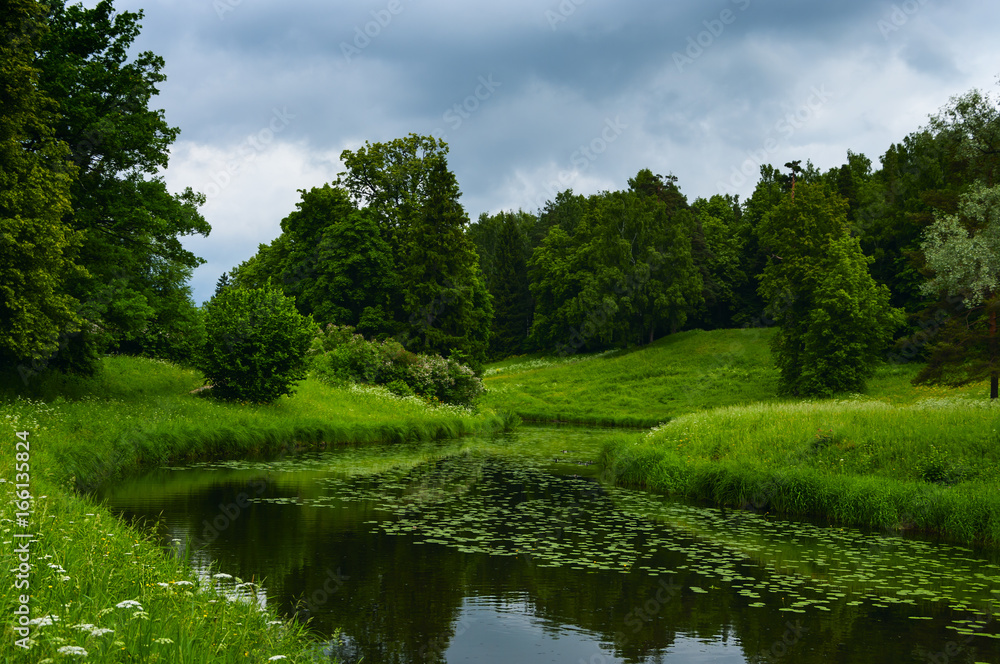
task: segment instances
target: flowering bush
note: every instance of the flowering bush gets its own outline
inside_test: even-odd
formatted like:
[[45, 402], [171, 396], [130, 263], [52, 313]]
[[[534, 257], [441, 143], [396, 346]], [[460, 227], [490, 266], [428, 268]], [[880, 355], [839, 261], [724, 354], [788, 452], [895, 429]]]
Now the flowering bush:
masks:
[[313, 369], [321, 379], [328, 381], [384, 385], [397, 395], [406, 396], [413, 394], [425, 399], [469, 406], [484, 392], [482, 381], [471, 368], [453, 359], [447, 359], [437, 355], [420, 355], [409, 352], [395, 340], [369, 341], [349, 326], [329, 325], [314, 338], [309, 351]]

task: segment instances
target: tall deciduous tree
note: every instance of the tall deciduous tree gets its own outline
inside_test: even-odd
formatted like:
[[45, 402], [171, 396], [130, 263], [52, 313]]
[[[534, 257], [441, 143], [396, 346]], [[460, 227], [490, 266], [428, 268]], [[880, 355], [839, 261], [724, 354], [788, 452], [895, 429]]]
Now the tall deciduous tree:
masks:
[[149, 108], [158, 86], [164, 79], [162, 57], [143, 51], [130, 60], [130, 50], [140, 29], [141, 12], [117, 12], [109, 0], [102, 0], [90, 9], [56, 0], [48, 5], [48, 32], [39, 47], [40, 88], [59, 103], [56, 136], [71, 147], [70, 159], [79, 171], [72, 188], [72, 210], [63, 219], [82, 239], [79, 261], [88, 272], [69, 283], [69, 292], [82, 303], [80, 314], [88, 323], [59, 358], [61, 365], [86, 370], [109, 343], [123, 350], [147, 351], [146, 340], [185, 339], [197, 334], [198, 322], [188, 284], [193, 268], [204, 262], [182, 246], [180, 236], [192, 234], [208, 235], [210, 227], [197, 211], [204, 198], [189, 189], [177, 196], [168, 192], [158, 169], [166, 166], [170, 147], [180, 131], [166, 123], [162, 111]]
[[935, 345], [928, 364], [917, 377], [916, 381], [959, 385], [990, 378], [990, 399], [998, 399], [1000, 376], [1000, 350], [998, 346], [997, 311], [1000, 306], [1000, 185], [990, 187], [977, 182], [960, 200], [958, 214], [939, 214], [932, 226], [927, 229], [922, 246], [928, 266], [936, 275], [923, 286], [925, 294], [946, 295], [962, 298], [966, 311], [946, 325], [940, 340]]
[[[594, 195], [577, 207], [583, 211], [582, 217], [571, 226], [572, 234], [561, 224], [552, 226], [530, 261], [532, 280], [530, 288], [537, 304], [531, 335], [537, 344], [570, 352], [619, 344], [645, 343], [681, 328], [690, 312], [702, 301], [702, 280], [692, 255], [692, 232], [697, 222], [672, 179], [665, 180], [644, 169], [630, 182], [631, 190]], [[562, 205], [573, 204], [572, 198], [565, 198]]]
[[443, 140], [411, 133], [406, 137], [383, 143], [367, 143], [355, 151], [343, 150], [341, 158], [347, 169], [338, 178], [337, 183], [348, 191], [356, 203], [371, 210], [384, 240], [394, 246], [399, 246], [401, 237], [406, 234], [407, 227], [416, 220], [427, 195], [427, 182], [431, 170], [430, 166], [438, 158], [445, 158], [449, 149]]
[[857, 238], [850, 236], [847, 220], [848, 203], [823, 185], [798, 182], [794, 198], [789, 194], [765, 216], [757, 230], [761, 243], [771, 254], [761, 278], [760, 292], [770, 304], [780, 328], [773, 338], [772, 347], [784, 390], [790, 394], [823, 396], [846, 391], [861, 391], [875, 370], [895, 328], [902, 323], [902, 312], [889, 306], [889, 294], [885, 286], [876, 284], [868, 272], [868, 260], [862, 252]]
[[64, 291], [67, 277], [85, 278], [86, 274], [73, 260], [75, 246], [80, 236], [63, 224], [63, 218], [70, 210], [70, 188], [75, 170], [67, 163], [68, 147], [54, 136], [55, 104], [38, 89], [38, 72], [33, 61], [45, 28], [42, 6], [36, 2], [25, 0], [2, 0], [0, 8], [0, 100], [0, 366], [10, 367], [16, 364], [29, 372], [41, 367], [59, 347], [60, 339], [78, 330], [77, 302]]
[[461, 195], [455, 178], [447, 166], [447, 143], [435, 138], [412, 134], [386, 143], [368, 143], [356, 151], [345, 150], [341, 156], [348, 170], [340, 174], [337, 183], [348, 191], [355, 203], [369, 211], [386, 243], [391, 247], [393, 263], [400, 272], [401, 303], [394, 314], [400, 325], [399, 333], [410, 350], [447, 355], [458, 354], [457, 359], [479, 365], [485, 360], [493, 311], [491, 298], [482, 280], [474, 246], [467, 236], [468, 218], [458, 199]]

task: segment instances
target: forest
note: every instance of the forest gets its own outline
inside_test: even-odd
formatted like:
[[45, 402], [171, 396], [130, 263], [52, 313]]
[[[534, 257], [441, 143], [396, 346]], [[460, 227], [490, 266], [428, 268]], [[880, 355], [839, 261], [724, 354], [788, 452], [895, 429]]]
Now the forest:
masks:
[[[919, 380], [958, 384], [990, 377], [997, 397], [996, 304], [1000, 203], [996, 174], [1000, 152], [1000, 110], [988, 93], [975, 89], [946, 101], [927, 124], [888, 146], [877, 162], [848, 149], [845, 163], [822, 171], [808, 159], [763, 166], [751, 197], [718, 194], [689, 201], [681, 189], [682, 176], [641, 168], [618, 190], [585, 195], [563, 190], [539, 210], [501, 211], [470, 221], [443, 140], [415, 134], [342, 152], [344, 170], [333, 183], [308, 189], [281, 223], [281, 235], [220, 277], [215, 298], [231, 289], [272, 289], [289, 298], [315, 334], [327, 326], [347, 327], [371, 342], [395, 341], [409, 352], [449, 358], [481, 372], [486, 361], [535, 352], [562, 354], [634, 347], [682, 330], [775, 326], [781, 329], [772, 342], [787, 393], [822, 395], [860, 389], [879, 361], [929, 360]], [[4, 19], [3, 76], [7, 94], [0, 126], [0, 224], [2, 228], [0, 347], [2, 366], [26, 382], [48, 369], [90, 374], [107, 353], [135, 354], [198, 366], [206, 346], [206, 320], [212, 301], [200, 306], [191, 299], [190, 274], [203, 260], [182, 247], [182, 236], [210, 233], [198, 191], [169, 192], [160, 174], [179, 131], [151, 106], [165, 62], [153, 53], [127, 54], [139, 30], [140, 13], [116, 12], [108, 1], [93, 7], [15, 3]]]

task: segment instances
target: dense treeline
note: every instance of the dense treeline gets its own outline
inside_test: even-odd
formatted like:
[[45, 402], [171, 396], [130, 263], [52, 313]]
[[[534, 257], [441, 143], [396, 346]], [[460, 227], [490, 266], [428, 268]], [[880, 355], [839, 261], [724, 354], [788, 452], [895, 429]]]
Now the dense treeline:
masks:
[[[822, 172], [809, 161], [763, 166], [753, 194], [744, 201], [725, 193], [687, 203], [676, 178], [641, 170], [625, 190], [581, 196], [564, 191], [535, 215], [524, 211], [483, 214], [470, 230], [495, 307], [490, 352], [493, 358], [531, 351], [572, 352], [646, 343], [677, 330], [785, 324], [811, 316], [836, 343], [854, 333], [854, 357], [863, 356], [867, 365], [888, 351], [890, 359], [905, 360], [930, 356], [931, 366], [924, 378], [954, 383], [997, 375], [995, 285], [1000, 275], [988, 238], [1000, 215], [995, 186], [1000, 147], [1000, 113], [990, 96], [975, 90], [951, 100], [926, 126], [888, 147], [877, 170], [867, 156], [848, 151], [845, 164]], [[765, 274], [809, 254], [812, 266], [825, 264], [825, 284], [815, 278], [808, 297], [788, 283], [766, 282]], [[773, 228], [781, 206], [794, 204], [796, 189], [815, 198], [815, 209], [832, 213], [825, 226], [788, 209], [789, 226]], [[808, 343], [805, 328], [786, 343], [789, 364], [801, 364]], [[819, 316], [814, 291], [826, 290], [827, 313]], [[832, 390], [862, 385], [863, 369]], [[830, 332], [846, 317], [853, 319], [854, 331]], [[936, 228], [945, 222], [953, 225], [949, 236]], [[885, 348], [894, 332], [897, 348]], [[809, 205], [801, 194], [796, 207]], [[832, 353], [838, 343], [825, 344]]]
[[[994, 237], [1000, 235], [1000, 196], [996, 179], [1000, 149], [1000, 112], [990, 96], [975, 90], [952, 99], [926, 126], [888, 147], [877, 168], [867, 156], [847, 151], [846, 163], [823, 172], [808, 161], [759, 166], [759, 182], [748, 199], [722, 193], [688, 202], [677, 177], [639, 170], [623, 189], [584, 196], [564, 190], [537, 212], [505, 211], [468, 220], [443, 140], [415, 135], [342, 153], [345, 170], [334, 183], [309, 190], [281, 224], [282, 234], [220, 280], [219, 288], [277, 288], [317, 324], [349, 325], [370, 339], [393, 339], [414, 353], [437, 354], [479, 368], [487, 359], [534, 351], [568, 353], [645, 344], [681, 329], [780, 325], [775, 347], [787, 391], [821, 393], [861, 387], [876, 357], [930, 360], [921, 380], [958, 383], [990, 377], [998, 392], [997, 296], [1000, 273]], [[163, 79], [163, 60], [148, 51], [129, 57], [142, 13], [116, 12], [109, 0], [86, 7], [10, 0], [3, 2], [0, 77], [5, 96], [0, 126], [0, 363], [27, 378], [47, 368], [91, 372], [102, 352], [138, 353], [195, 364], [205, 345], [204, 310], [192, 303], [189, 279], [202, 260], [182, 247], [180, 237], [211, 231], [197, 210], [204, 197], [193, 191], [171, 194], [158, 174], [179, 131], [149, 105]], [[824, 377], [828, 371], [854, 363], [849, 376]]]
[[356, 152], [346, 151], [341, 156], [348, 169], [334, 184], [303, 191], [296, 210], [282, 220], [282, 234], [232, 271], [225, 283], [230, 287], [262, 287], [268, 283], [280, 285], [285, 295], [295, 298], [297, 309], [321, 324], [349, 325], [365, 336], [380, 338], [393, 337], [412, 352], [440, 354], [479, 367], [485, 360], [493, 312], [491, 299], [483, 279], [474, 245], [467, 235], [468, 217], [458, 200], [460, 193], [453, 173], [447, 168], [447, 147], [442, 140], [414, 135], [386, 143], [368, 143]]

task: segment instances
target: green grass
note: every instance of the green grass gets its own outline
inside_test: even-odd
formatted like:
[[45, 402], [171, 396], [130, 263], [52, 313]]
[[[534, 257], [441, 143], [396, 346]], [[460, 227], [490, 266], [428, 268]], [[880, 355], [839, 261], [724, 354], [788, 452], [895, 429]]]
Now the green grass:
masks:
[[833, 522], [884, 529], [911, 529], [937, 533], [966, 544], [1000, 545], [1000, 406], [991, 408], [984, 383], [957, 389], [911, 385], [918, 365], [881, 365], [864, 395], [843, 395], [838, 399], [811, 401], [778, 396], [778, 376], [767, 345], [773, 330], [686, 331], [633, 351], [569, 358], [521, 358], [490, 366], [488, 403], [530, 419], [657, 427], [646, 435], [622, 434], [606, 447], [602, 456], [608, 478], [617, 483], [705, 500], [716, 504], [825, 518]]
[[[303, 629], [249, 603], [228, 600], [213, 587], [199, 584], [189, 567], [169, 557], [139, 529], [120, 521], [87, 496], [87, 492], [106, 482], [156, 466], [186, 460], [274, 455], [289, 447], [316, 448], [339, 443], [438, 439], [508, 427], [510, 421], [485, 408], [477, 412], [448, 406], [430, 407], [416, 399], [400, 399], [379, 388], [334, 388], [310, 379], [303, 382], [295, 395], [267, 406], [222, 403], [190, 392], [202, 384], [201, 374], [162, 362], [137, 358], [109, 357], [98, 375], [90, 379], [51, 377], [31, 384], [31, 397], [12, 395], [23, 388], [8, 380], [0, 406], [4, 445], [8, 451], [0, 460], [0, 492], [3, 496], [0, 526], [4, 536], [0, 598], [6, 616], [12, 616], [20, 593], [31, 592], [31, 619], [56, 616], [58, 620], [32, 628], [33, 649], [27, 654], [14, 646], [13, 622], [4, 621], [3, 661], [59, 661], [69, 658], [58, 650], [72, 645], [88, 651], [87, 662], [261, 662], [282, 654], [290, 661], [311, 661], [315, 643]], [[28, 431], [32, 512], [28, 531], [16, 524], [13, 485], [16, 481], [14, 448], [18, 431]], [[30, 546], [32, 568], [29, 591], [15, 589], [14, 533], [37, 532]], [[143, 610], [117, 607], [128, 600], [136, 600]]]
[[788, 514], [820, 516], [837, 523], [884, 529], [912, 529], [943, 534], [950, 539], [967, 544], [1000, 545], [1000, 407], [991, 407], [986, 401], [957, 397], [930, 399], [910, 405], [897, 406], [876, 400], [771, 403], [729, 407], [682, 416], [641, 436], [619, 437], [603, 453], [606, 471], [619, 483], [710, 501], [716, 504]]
[[515, 412], [526, 420], [571, 422], [609, 426], [649, 427], [668, 420], [678, 414], [720, 405], [730, 405], [777, 398], [777, 376], [767, 345], [771, 330], [748, 329], [710, 332], [692, 331], [668, 336], [639, 349], [591, 355], [548, 358], [537, 356], [509, 360], [489, 366], [485, 383], [488, 390], [485, 403], [491, 407]]

